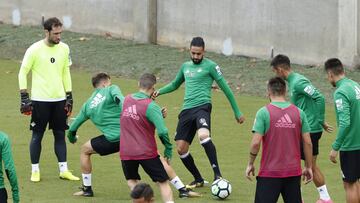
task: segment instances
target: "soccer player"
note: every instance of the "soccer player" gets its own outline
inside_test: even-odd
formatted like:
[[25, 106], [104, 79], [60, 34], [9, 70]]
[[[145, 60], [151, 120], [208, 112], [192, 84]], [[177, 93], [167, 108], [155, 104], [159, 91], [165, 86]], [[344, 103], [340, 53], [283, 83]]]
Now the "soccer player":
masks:
[[[262, 108], [257, 112], [253, 128], [253, 136], [250, 148], [249, 162], [246, 171], [247, 178], [251, 181], [251, 175], [255, 176], [255, 171], [254, 162], [259, 151], [262, 142], [263, 144], [261, 161], [259, 173], [257, 177], [257, 182], [255, 198], [255, 203], [276, 203], [280, 194], [281, 194], [285, 203], [302, 203], [300, 185], [301, 174], [303, 173], [306, 183], [312, 180], [312, 145], [309, 133], [309, 125], [307, 121], [305, 113], [300, 109], [286, 100], [286, 82], [280, 77], [270, 78], [267, 87], [269, 96], [271, 103]], [[305, 167], [303, 171], [301, 169], [300, 144], [302, 140], [305, 157]]]
[[18, 203], [19, 201], [19, 191], [17, 177], [11, 150], [11, 145], [8, 137], [5, 133], [0, 131], [0, 202], [5, 203], [6, 203], [8, 198], [6, 189], [5, 189], [3, 172], [2, 168], [3, 164], [1, 163], [4, 163], [4, 167], [7, 178], [9, 179], [12, 190], [12, 194], [13, 200], [14, 203]]
[[137, 168], [141, 165], [145, 172], [150, 176], [152, 180], [158, 184], [163, 201], [167, 203], [173, 203], [173, 195], [168, 180], [169, 178], [159, 157], [155, 137], [155, 128], [157, 129], [158, 135], [165, 147], [164, 158], [169, 162], [172, 156], [172, 145], [169, 140], [167, 128], [165, 126], [160, 107], [151, 99], [156, 81], [156, 77], [151, 74], [143, 74], [140, 79], [139, 84], [139, 92], [126, 96], [124, 102], [120, 120], [121, 129], [120, 144], [120, 155], [123, 171], [130, 190], [133, 190], [135, 186], [141, 179]]
[[[309, 79], [308, 79], [302, 75], [292, 71], [289, 58], [284, 55], [278, 55], [274, 57], [271, 63], [272, 70], [276, 73], [276, 75], [288, 81], [290, 101], [305, 112], [310, 128], [310, 135], [312, 143], [313, 149], [313, 159], [312, 168], [314, 177], [313, 180], [314, 183], [317, 188], [320, 197], [317, 203], [332, 203], [332, 201], [327, 190], [324, 176], [319, 168], [317, 164], [317, 156], [319, 153], [319, 141], [322, 135], [323, 128], [327, 132], [331, 133], [333, 130], [332, 126], [328, 125], [324, 120], [325, 110], [325, 99], [321, 92], [316, 88], [312, 84]], [[304, 154], [302, 149], [302, 159], [304, 159]]]
[[82, 185], [81, 190], [73, 195], [81, 196], [92, 197], [93, 193], [91, 181], [92, 177], [92, 171], [91, 154], [97, 154], [103, 156], [119, 152], [120, 128], [119, 122], [122, 106], [122, 102], [124, 98], [119, 87], [111, 84], [111, 80], [109, 75], [105, 73], [98, 73], [92, 77], [92, 84], [95, 89], [89, 99], [85, 102], [76, 118], [71, 124], [67, 135], [70, 142], [74, 144], [77, 140], [76, 133], [78, 129], [86, 120], [90, 119], [101, 132], [101, 135], [91, 139], [81, 146], [80, 161], [82, 173], [83, 187]]
[[150, 185], [145, 183], [140, 183], [136, 185], [133, 190], [132, 190], [130, 195], [133, 200], [133, 203], [151, 203], [155, 202], [154, 195], [154, 193]]
[[333, 87], [337, 87], [334, 93], [334, 100], [337, 124], [337, 134], [336, 139], [332, 145], [332, 149], [330, 153], [330, 159], [333, 163], [337, 163], [336, 158], [339, 151], [340, 151], [340, 163], [342, 175], [346, 196], [346, 201], [349, 203], [360, 203], [360, 197], [360, 138], [359, 134], [360, 128], [360, 85], [356, 82], [347, 78], [345, 74], [344, 68], [340, 60], [336, 58], [330, 58], [325, 63], [325, 69], [329, 81]]
[[[20, 112], [26, 115], [31, 115], [30, 128], [32, 131], [32, 137], [30, 143], [30, 154], [32, 166], [31, 182], [40, 182], [40, 175], [39, 162], [41, 150], [41, 142], [48, 123], [49, 123], [49, 129], [52, 129], [55, 140], [54, 145], [55, 153], [57, 157], [60, 173], [60, 178], [70, 180], [79, 180], [79, 178], [74, 176], [68, 169], [67, 162], [65, 135], [65, 131], [68, 127], [66, 122], [69, 115], [71, 114], [73, 101], [72, 94], [71, 78], [69, 69], [71, 64], [70, 53], [68, 45], [60, 41], [62, 30], [62, 23], [56, 18], [49, 18], [44, 23], [45, 39], [39, 41], [31, 45], [26, 52], [22, 62], [18, 77], [21, 97], [21, 103]], [[27, 90], [27, 74], [32, 71], [31, 101]]]
[[224, 92], [229, 101], [234, 112], [235, 118], [238, 123], [243, 123], [245, 119], [239, 109], [232, 92], [223, 76], [219, 66], [214, 62], [204, 57], [205, 51], [205, 45], [204, 40], [200, 37], [196, 37], [191, 40], [190, 49], [191, 61], [185, 62], [181, 67], [174, 80], [154, 93], [152, 98], [156, 98], [157, 96], [169, 93], [179, 88], [182, 83], [185, 82], [185, 92], [183, 108], [180, 114], [175, 136], [177, 151], [184, 165], [191, 173], [195, 180], [188, 186], [192, 188], [204, 186], [204, 180], [195, 164], [194, 160], [189, 150], [189, 145], [191, 144], [196, 132], [209, 160], [214, 173], [214, 180], [222, 177], [217, 159], [216, 149], [210, 137], [210, 117], [212, 107], [211, 102], [211, 90], [214, 79]]
[[[91, 154], [98, 154], [104, 156], [118, 152], [119, 152], [120, 128], [120, 114], [122, 110], [122, 105], [124, 98], [118, 86], [111, 84], [111, 79], [109, 75], [105, 73], [98, 73], [92, 77], [92, 84], [95, 89], [90, 98], [83, 105], [79, 113], [71, 124], [67, 135], [70, 142], [74, 144], [77, 140], [76, 132], [79, 128], [86, 120], [90, 119], [103, 134], [88, 141], [82, 145], [80, 157], [83, 185], [80, 191], [73, 195], [91, 197], [94, 195], [91, 181], [92, 177], [91, 173], [92, 171]], [[162, 158], [161, 159], [166, 170], [166, 171], [170, 178], [170, 181], [179, 192], [179, 198], [188, 197], [195, 197], [200, 195], [192, 191], [187, 190], [182, 182], [170, 165]], [[166, 111], [162, 111], [163, 118], [166, 116]]]

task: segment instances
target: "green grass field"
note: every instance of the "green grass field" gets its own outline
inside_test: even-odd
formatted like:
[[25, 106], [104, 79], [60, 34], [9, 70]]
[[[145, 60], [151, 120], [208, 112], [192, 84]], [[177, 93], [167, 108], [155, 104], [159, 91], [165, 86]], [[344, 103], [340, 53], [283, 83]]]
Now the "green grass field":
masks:
[[[40, 163], [42, 180], [40, 183], [30, 183], [30, 176], [31, 169], [28, 145], [32, 134], [28, 129], [29, 117], [23, 116], [19, 113], [19, 99], [17, 73], [20, 65], [18, 61], [0, 60], [0, 84], [2, 92], [0, 106], [0, 129], [10, 135], [20, 188], [20, 195], [22, 202], [108, 202], [130, 202], [129, 191], [121, 169], [118, 154], [105, 157], [93, 156], [93, 186], [96, 197], [90, 198], [75, 197], [71, 194], [76, 191], [81, 182], [72, 182], [60, 180], [58, 176], [58, 167], [55, 155], [53, 151], [53, 135], [47, 131], [42, 144], [42, 154]], [[236, 124], [230, 106], [222, 92], [213, 92], [212, 137], [217, 148], [219, 163], [224, 177], [230, 181], [233, 187], [232, 195], [224, 202], [248, 203], [253, 202], [255, 190], [255, 181], [250, 182], [245, 178], [244, 173], [248, 158], [249, 145], [251, 138], [251, 129], [256, 111], [268, 102], [264, 97], [236, 95], [237, 101], [247, 120], [245, 124], [241, 125]], [[327, 158], [331, 143], [335, 137], [335, 133], [329, 134], [325, 133], [320, 144], [320, 154], [318, 162], [325, 176], [329, 192], [335, 202], [345, 202], [339, 166], [331, 163]], [[73, 92], [75, 104], [74, 117], [81, 105], [91, 93], [92, 89], [90, 81], [91, 73], [78, 69], [72, 69]], [[68, 144], [68, 160], [69, 166], [77, 176], [81, 176], [79, 161], [80, 145], [99, 133], [91, 123], [87, 121], [78, 132], [80, 136], [77, 145]], [[174, 93], [162, 96], [157, 100], [159, 104], [168, 108], [168, 115], [166, 121], [171, 137], [173, 137], [177, 121], [177, 115], [181, 108], [183, 93], [183, 87]], [[212, 180], [212, 171], [202, 148], [198, 142], [194, 140], [191, 151], [201, 172], [206, 179]], [[137, 91], [137, 81], [114, 76], [112, 82], [120, 86], [124, 94]], [[204, 195], [200, 198], [183, 200], [177, 199], [177, 191], [174, 190], [175, 202], [200, 202], [204, 203], [217, 201], [212, 199], [209, 186], [196, 190]], [[184, 167], [174, 150], [174, 156], [172, 164], [177, 173], [185, 183], [192, 181], [192, 177]], [[303, 197], [306, 203], [315, 202], [318, 198], [318, 193], [312, 183], [303, 187]], [[335, 126], [335, 117], [332, 105], [327, 105], [326, 120]], [[157, 188], [153, 185], [156, 192], [157, 202], [161, 202]], [[149, 178], [142, 172], [143, 181], [151, 182]], [[266, 77], [270, 77], [273, 73], [269, 72]], [[8, 183], [7, 185], [8, 191], [10, 191]], [[259, 156], [256, 163], [259, 163]]]

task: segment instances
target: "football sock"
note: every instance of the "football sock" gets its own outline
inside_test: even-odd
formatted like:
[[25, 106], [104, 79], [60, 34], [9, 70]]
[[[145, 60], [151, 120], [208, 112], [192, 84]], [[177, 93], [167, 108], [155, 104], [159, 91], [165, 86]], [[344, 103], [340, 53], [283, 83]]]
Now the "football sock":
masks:
[[41, 151], [41, 143], [43, 136], [44, 132], [39, 132], [33, 131], [32, 134], [32, 138], [30, 142], [30, 153], [31, 163], [34, 164], [38, 164], [39, 162]]
[[32, 172], [39, 172], [39, 164], [38, 163], [36, 164], [32, 164]]
[[59, 167], [59, 171], [61, 172], [65, 172], [69, 170], [68, 169], [67, 162], [60, 162], [58, 163]]
[[66, 148], [65, 135], [65, 131], [63, 130], [53, 130], [54, 138], [55, 138], [54, 145], [55, 153], [57, 157], [59, 163], [60, 162], [66, 162]]
[[196, 181], [203, 181], [203, 177], [202, 179], [201, 175], [194, 162], [194, 160], [190, 153], [191, 152], [188, 152], [180, 156], [180, 158], [183, 163], [187, 169], [189, 170], [194, 177]]
[[173, 186], [178, 190], [185, 187], [185, 186], [178, 176], [177, 176], [171, 180], [170, 181]]
[[324, 185], [317, 188], [317, 189], [319, 193], [320, 197], [320, 199], [327, 201], [331, 199], [327, 190], [327, 189], [326, 185]]
[[87, 187], [89, 187], [90, 186], [91, 188], [91, 173], [89, 174], [82, 174], [83, 185]]
[[212, 168], [213, 169], [215, 178], [217, 177], [221, 177], [220, 169], [218, 165], [216, 150], [215, 146], [212, 141], [210, 137], [207, 138], [201, 141], [200, 142], [203, 147], [204, 148], [210, 163]]

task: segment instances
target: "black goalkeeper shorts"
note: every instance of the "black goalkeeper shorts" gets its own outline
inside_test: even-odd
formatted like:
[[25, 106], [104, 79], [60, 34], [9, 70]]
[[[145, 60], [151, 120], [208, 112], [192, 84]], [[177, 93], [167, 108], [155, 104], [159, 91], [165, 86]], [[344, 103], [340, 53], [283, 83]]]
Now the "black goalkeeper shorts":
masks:
[[65, 106], [65, 100], [62, 101], [52, 102], [32, 101], [33, 110], [32, 111], [30, 126], [30, 130], [33, 130], [39, 132], [44, 132], [46, 129], [47, 124], [49, 124], [49, 129], [58, 130], [64, 130], [68, 129], [67, 120], [67, 114], [64, 108]]

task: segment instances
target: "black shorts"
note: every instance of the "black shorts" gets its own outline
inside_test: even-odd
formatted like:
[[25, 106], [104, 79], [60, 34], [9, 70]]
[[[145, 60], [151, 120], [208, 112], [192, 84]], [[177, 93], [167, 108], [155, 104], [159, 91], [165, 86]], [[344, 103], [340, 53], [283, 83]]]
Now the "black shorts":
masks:
[[7, 203], [8, 195], [7, 197], [7, 192], [5, 188], [1, 188], [0, 191], [0, 203]]
[[91, 145], [95, 152], [102, 156], [111, 154], [119, 152], [119, 142], [112, 142], [108, 141], [104, 135], [100, 135], [100, 136], [93, 138], [90, 141]]
[[358, 181], [360, 178], [360, 150], [355, 150], [353, 151], [340, 151], [340, 162], [343, 180], [345, 182], [352, 183]]
[[[317, 156], [319, 153], [319, 141], [322, 135], [322, 132], [318, 132], [316, 133], [310, 133], [310, 137], [312, 142], [312, 146], [313, 152], [312, 154], [313, 156]], [[301, 141], [301, 159], [304, 160], [305, 160], [305, 157], [303, 149], [303, 144]]]
[[40, 132], [44, 132], [46, 129], [47, 124], [49, 123], [49, 129], [58, 130], [64, 130], [68, 129], [67, 120], [67, 115], [65, 109], [64, 110], [65, 104], [65, 99], [64, 101], [52, 102], [48, 102], [32, 101], [33, 108], [32, 113], [30, 125], [30, 130], [32, 130]]
[[184, 140], [191, 144], [197, 130], [201, 128], [205, 128], [209, 130], [210, 132], [211, 126], [211, 115], [212, 105], [210, 103], [189, 109], [182, 110], [178, 117], [178, 123], [176, 131], [175, 140]]
[[257, 181], [255, 199], [255, 203], [276, 203], [278, 199], [281, 193], [284, 203], [300, 203], [302, 202], [300, 186], [301, 184], [301, 176], [294, 176], [296, 177], [279, 178], [257, 177]]
[[122, 160], [122, 166], [123, 170], [126, 180], [132, 179], [133, 180], [141, 180], [141, 178], [138, 172], [138, 168], [140, 164], [144, 170], [150, 177], [154, 182], [164, 182], [168, 180], [169, 178], [159, 157], [159, 156], [156, 157], [151, 159], [141, 160]]

